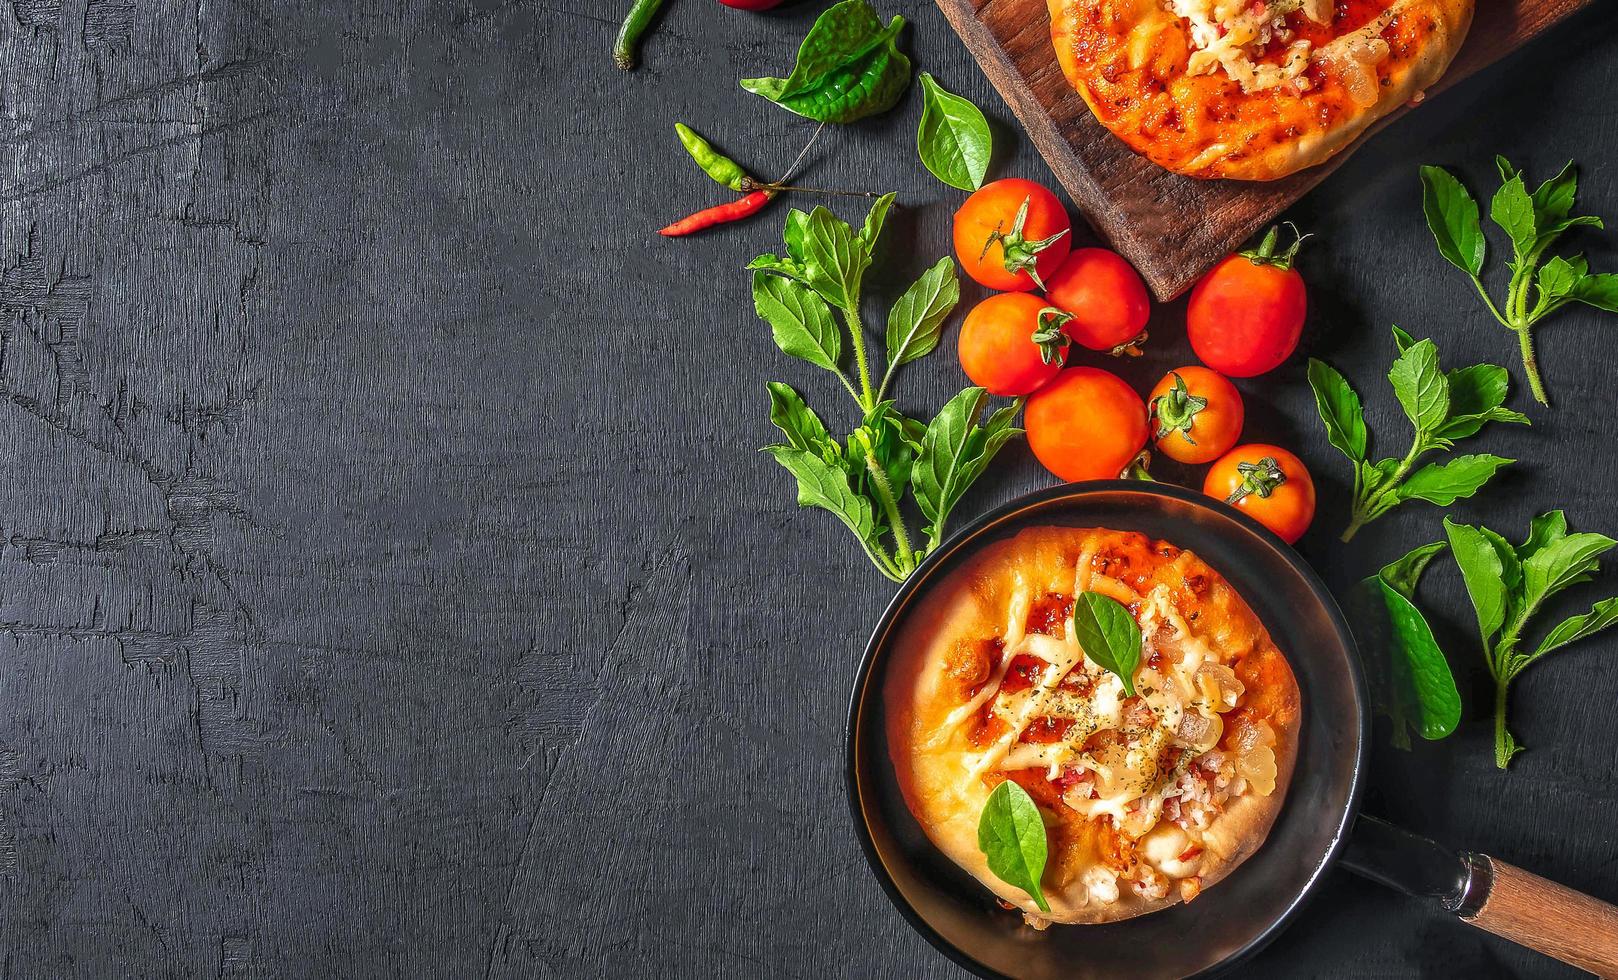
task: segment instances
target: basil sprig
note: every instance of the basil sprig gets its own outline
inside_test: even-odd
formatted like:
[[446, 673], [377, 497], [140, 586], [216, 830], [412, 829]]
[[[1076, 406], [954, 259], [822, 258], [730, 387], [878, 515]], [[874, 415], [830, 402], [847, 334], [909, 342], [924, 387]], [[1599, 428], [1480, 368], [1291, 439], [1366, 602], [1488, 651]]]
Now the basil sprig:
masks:
[[1049, 913], [1050, 909], [1039, 883], [1048, 857], [1046, 828], [1037, 806], [1027, 792], [1018, 784], [1008, 779], [997, 786], [990, 794], [982, 810], [978, 827], [978, 845], [993, 873], [1007, 883], [1028, 893], [1041, 911]]
[[1421, 575], [1433, 558], [1448, 546], [1441, 541], [1416, 548], [1361, 582], [1355, 595], [1356, 630], [1361, 640], [1360, 649], [1372, 667], [1368, 672], [1374, 709], [1392, 722], [1391, 743], [1397, 748], [1409, 750], [1411, 731], [1428, 740], [1442, 739], [1452, 733], [1460, 720], [1461, 702], [1450, 666], [1421, 611], [1414, 605], [1415, 591]]
[[918, 153], [925, 167], [945, 184], [967, 191], [975, 191], [982, 186], [992, 154], [992, 135], [983, 113], [970, 101], [943, 89], [929, 73], [922, 72], [919, 76], [924, 95], [924, 107], [917, 134]]
[[897, 15], [886, 27], [866, 0], [843, 0], [821, 14], [800, 47], [794, 69], [786, 78], [762, 77], [741, 80], [742, 87], [802, 116], [822, 122], [847, 123], [888, 110], [898, 102], [909, 84], [912, 63], [894, 44], [906, 21]]
[[1075, 634], [1087, 658], [1120, 677], [1127, 695], [1135, 696], [1133, 675], [1139, 663], [1142, 644], [1142, 634], [1134, 617], [1124, 605], [1109, 597], [1093, 592], [1083, 592], [1076, 597], [1072, 614]]
[[1478, 204], [1460, 181], [1442, 167], [1422, 166], [1423, 212], [1442, 257], [1468, 275], [1493, 317], [1517, 336], [1524, 367], [1533, 395], [1541, 404], [1549, 404], [1532, 342], [1532, 328], [1538, 322], [1573, 301], [1618, 313], [1618, 274], [1591, 274], [1583, 255], [1545, 257], [1548, 249], [1562, 233], [1577, 226], [1603, 228], [1600, 217], [1571, 215], [1577, 192], [1577, 177], [1572, 162], [1530, 193], [1522, 173], [1503, 157], [1494, 158], [1503, 184], [1490, 203], [1490, 219], [1510, 237], [1513, 255], [1508, 264], [1510, 276], [1504, 300], [1497, 306], [1481, 280], [1487, 244], [1480, 220]]
[[[894, 196], [880, 197], [858, 231], [823, 208], [789, 213], [785, 230], [786, 255], [761, 255], [752, 262], [754, 306], [783, 352], [834, 374], [859, 406], [861, 424], [843, 440], [836, 439], [793, 387], [771, 381], [771, 418], [785, 441], [763, 448], [797, 479], [799, 505], [827, 510], [852, 531], [875, 566], [889, 578], [900, 582], [942, 541], [947, 516], [1004, 445], [1023, 430], [1012, 426], [1020, 401], [982, 416], [988, 401], [984, 388], [968, 387], [951, 399], [928, 424], [905, 416], [886, 395], [898, 368], [936, 349], [944, 323], [959, 301], [960, 289], [952, 258], [941, 258], [896, 300], [885, 324], [886, 366], [878, 376], [873, 370], [861, 313], [863, 279]], [[925, 522], [919, 545], [911, 535], [902, 506], [907, 489]]]
[[1431, 339], [1417, 341], [1395, 325], [1393, 332], [1400, 353], [1387, 375], [1396, 397], [1415, 430], [1411, 445], [1402, 458], [1368, 459], [1369, 436], [1359, 395], [1341, 374], [1317, 358], [1309, 360], [1308, 377], [1329, 442], [1354, 464], [1354, 489], [1351, 519], [1340, 540], [1348, 542], [1361, 527], [1407, 500], [1422, 500], [1445, 507], [1476, 492], [1501, 468], [1515, 461], [1489, 454], [1459, 455], [1447, 462], [1415, 466], [1425, 454], [1453, 449], [1455, 441], [1474, 435], [1488, 422], [1530, 423], [1524, 414], [1502, 407], [1508, 391], [1508, 373], [1498, 365], [1480, 364], [1445, 371], [1440, 368], [1437, 348]]
[[1590, 581], [1599, 567], [1599, 557], [1618, 544], [1614, 539], [1597, 533], [1568, 533], [1566, 519], [1562, 511], [1551, 511], [1533, 519], [1526, 541], [1514, 547], [1492, 529], [1444, 521], [1451, 549], [1475, 611], [1486, 660], [1496, 686], [1494, 725], [1496, 764], [1503, 769], [1522, 748], [1506, 727], [1508, 685], [1525, 669], [1543, 657], [1618, 622], [1618, 596], [1597, 602], [1589, 612], [1568, 618], [1548, 632], [1532, 650], [1524, 634], [1527, 625], [1548, 599], [1572, 586]]

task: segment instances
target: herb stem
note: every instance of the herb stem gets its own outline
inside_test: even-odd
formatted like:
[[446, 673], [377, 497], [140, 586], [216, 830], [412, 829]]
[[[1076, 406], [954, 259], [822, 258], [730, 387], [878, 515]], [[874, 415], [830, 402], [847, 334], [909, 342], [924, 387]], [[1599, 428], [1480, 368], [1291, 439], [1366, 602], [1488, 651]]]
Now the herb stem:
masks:
[[1340, 541], [1345, 544], [1351, 541], [1361, 527], [1368, 521], [1357, 509], [1350, 523], [1340, 537]]
[[1514, 741], [1506, 726], [1507, 695], [1509, 681], [1497, 678], [1494, 708], [1495, 760], [1498, 768], [1503, 770], [1507, 768], [1510, 760], [1516, 750]]
[[907, 575], [914, 567], [914, 558], [909, 536], [889, 479], [873, 453], [868, 450], [865, 455], [867, 470], [891, 527], [897, 549], [894, 563], [898, 571]]
[[849, 297], [849, 305], [844, 312], [854, 351], [862, 395], [855, 395], [856, 400], [863, 412], [870, 412], [878, 402], [872, 387], [863, 331], [863, 326], [859, 310], [859, 298], [857, 294]]
[[1534, 398], [1542, 405], [1549, 405], [1548, 397], [1540, 373], [1532, 340], [1530, 327], [1526, 324], [1513, 329], [1517, 334], [1525, 371]]
[[1361, 502], [1358, 498], [1359, 489], [1356, 493], [1356, 500], [1351, 517], [1351, 522], [1340, 537], [1341, 542], [1348, 543], [1362, 526], [1378, 518], [1398, 501], [1397, 488], [1409, 472], [1418, 458], [1430, 448], [1419, 435], [1413, 441], [1409, 451], [1390, 475], [1370, 497]]
[[1479, 294], [1492, 314], [1498, 322], [1509, 329], [1515, 329], [1513, 323], [1504, 316], [1489, 295], [1479, 277], [1474, 275], [1471, 278]]

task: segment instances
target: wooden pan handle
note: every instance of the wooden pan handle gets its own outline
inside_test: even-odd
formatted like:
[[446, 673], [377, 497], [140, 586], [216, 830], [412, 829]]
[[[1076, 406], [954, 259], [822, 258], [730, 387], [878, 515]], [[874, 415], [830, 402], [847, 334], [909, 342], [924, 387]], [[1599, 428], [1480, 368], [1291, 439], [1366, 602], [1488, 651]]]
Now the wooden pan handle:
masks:
[[1487, 871], [1492, 883], [1481, 905], [1472, 913], [1462, 912], [1463, 920], [1489, 932], [1605, 978], [1618, 978], [1618, 907], [1560, 885], [1492, 857], [1474, 855], [1474, 868]]

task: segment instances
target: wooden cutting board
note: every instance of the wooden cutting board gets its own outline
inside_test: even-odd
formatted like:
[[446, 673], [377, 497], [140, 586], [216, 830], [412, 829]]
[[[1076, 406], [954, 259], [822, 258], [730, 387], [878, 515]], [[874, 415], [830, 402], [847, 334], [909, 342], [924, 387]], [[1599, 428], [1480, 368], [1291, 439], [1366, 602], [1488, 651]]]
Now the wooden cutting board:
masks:
[[[1324, 164], [1275, 182], [1200, 181], [1164, 170], [1132, 152], [1098, 122], [1061, 71], [1054, 55], [1045, 0], [937, 0], [940, 8], [1028, 132], [1034, 144], [1099, 236], [1134, 263], [1159, 299], [1168, 299], [1184, 291], [1209, 267], [1321, 181], [1366, 138], [1374, 138], [1377, 127]], [[1479, 0], [1468, 38], [1449, 71], [1429, 95], [1498, 60], [1559, 21], [1597, 0]]]

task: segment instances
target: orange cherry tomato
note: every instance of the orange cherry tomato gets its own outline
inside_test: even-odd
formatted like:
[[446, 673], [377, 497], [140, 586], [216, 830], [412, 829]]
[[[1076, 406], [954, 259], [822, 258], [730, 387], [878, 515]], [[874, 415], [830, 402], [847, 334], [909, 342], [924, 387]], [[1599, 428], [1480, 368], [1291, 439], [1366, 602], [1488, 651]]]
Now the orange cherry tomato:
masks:
[[1137, 393], [1116, 375], [1093, 367], [1075, 367], [1066, 369], [1031, 395], [1025, 408], [1025, 424], [1028, 442], [1036, 458], [1053, 474], [1066, 481], [1118, 478], [1145, 447], [1149, 433], [1145, 405]]
[[953, 231], [954, 247], [964, 270], [978, 283], [998, 291], [1028, 291], [1044, 284], [1043, 277], [1055, 271], [1071, 250], [1070, 221], [1059, 199], [1048, 189], [1032, 181], [1010, 178], [991, 182], [969, 196], [954, 216]]
[[1298, 541], [1313, 519], [1316, 502], [1315, 487], [1308, 471], [1296, 455], [1277, 446], [1265, 444], [1246, 444], [1232, 450], [1211, 467], [1203, 487], [1205, 494], [1225, 500], [1266, 526], [1289, 544]]
[[973, 308], [963, 322], [958, 339], [958, 349], [961, 366], [973, 383], [998, 396], [1015, 397], [1028, 394], [1046, 383], [1060, 371], [1068, 338], [1061, 330], [1066, 315], [1030, 293], [1015, 292], [992, 295]]
[[1100, 248], [1082, 248], [1073, 251], [1046, 280], [1046, 298], [1054, 305], [1072, 314], [1073, 318], [1064, 329], [1076, 342], [1092, 350], [1125, 353], [1140, 353], [1135, 345], [1144, 340], [1151, 303], [1142, 279], [1129, 263], [1116, 253]]
[[1307, 309], [1306, 288], [1293, 263], [1301, 238], [1285, 251], [1275, 251], [1278, 229], [1272, 227], [1258, 248], [1227, 257], [1207, 273], [1193, 289], [1187, 308], [1187, 335], [1194, 352], [1203, 363], [1229, 377], [1252, 377], [1274, 369], [1289, 357], [1299, 344]]
[[1170, 371], [1152, 390], [1148, 398], [1154, 442], [1158, 450], [1170, 458], [1183, 463], [1196, 464], [1211, 462], [1224, 454], [1236, 444], [1244, 423], [1244, 404], [1238, 390], [1223, 376], [1205, 367], [1189, 366]]

